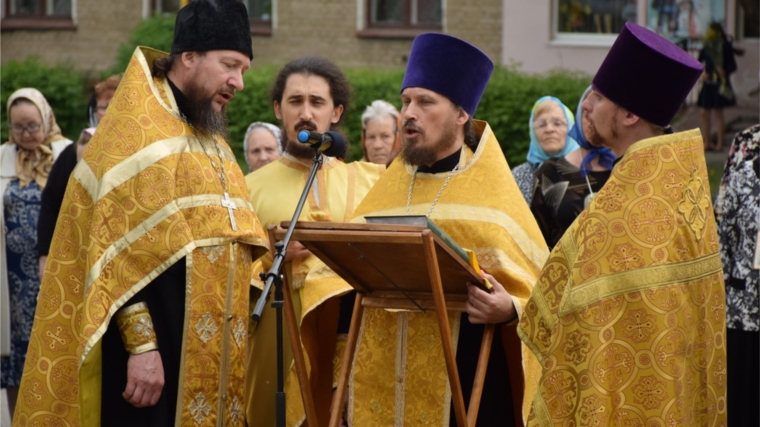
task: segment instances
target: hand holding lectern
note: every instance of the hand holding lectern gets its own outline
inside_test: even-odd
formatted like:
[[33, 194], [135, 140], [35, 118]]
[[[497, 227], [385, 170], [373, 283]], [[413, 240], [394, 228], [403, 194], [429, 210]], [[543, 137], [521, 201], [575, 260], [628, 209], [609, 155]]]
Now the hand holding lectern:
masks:
[[[493, 338], [494, 326], [488, 324], [483, 336], [475, 381], [466, 414], [447, 311], [464, 312], [467, 299], [467, 283], [483, 284], [483, 278], [465, 259], [466, 253], [426, 218], [400, 217], [420, 225], [379, 223], [357, 224], [322, 222], [297, 222], [292, 239], [300, 242], [357, 291], [357, 295], [340, 375], [331, 413], [330, 427], [339, 425], [351, 363], [355, 352], [364, 307], [416, 310], [437, 312], [457, 423], [460, 427], [475, 426], [489, 352]], [[288, 292], [285, 292], [285, 312], [293, 348], [295, 363], [308, 424], [313, 427], [318, 424], [294, 313]], [[284, 223], [269, 233], [275, 240], [282, 239], [288, 224]]]

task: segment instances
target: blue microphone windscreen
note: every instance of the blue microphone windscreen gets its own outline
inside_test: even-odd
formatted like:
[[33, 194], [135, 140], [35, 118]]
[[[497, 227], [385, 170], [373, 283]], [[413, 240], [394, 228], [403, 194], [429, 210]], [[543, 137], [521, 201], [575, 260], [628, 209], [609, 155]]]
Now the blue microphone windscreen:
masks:
[[304, 130], [303, 130], [298, 133], [297, 137], [299, 141], [299, 142], [304, 143], [308, 142], [309, 138], [309, 132]]

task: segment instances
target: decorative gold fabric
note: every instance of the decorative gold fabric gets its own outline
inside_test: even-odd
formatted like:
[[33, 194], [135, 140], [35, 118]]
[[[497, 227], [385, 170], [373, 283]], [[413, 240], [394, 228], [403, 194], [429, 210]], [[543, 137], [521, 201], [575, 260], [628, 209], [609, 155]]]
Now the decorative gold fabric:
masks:
[[700, 130], [694, 130], [643, 140], [630, 147], [593, 203], [582, 213], [552, 251], [519, 323], [519, 335], [543, 364], [541, 380], [530, 411], [529, 426], [726, 426], [726, 390], [725, 299], [723, 276]]
[[125, 350], [132, 354], [141, 354], [158, 348], [156, 335], [148, 306], [145, 302], [141, 302], [122, 309], [116, 314], [117, 324]]
[[[466, 148], [462, 152], [459, 168], [451, 177], [430, 217], [453, 239], [476, 254], [478, 263], [501, 282], [513, 298], [517, 311], [521, 313], [548, 252], [540, 231], [521, 195], [495, 137], [487, 123], [476, 120], [476, 128], [482, 138], [475, 153]], [[395, 312], [366, 308], [361, 329], [357, 353], [350, 379], [348, 410], [351, 425], [359, 426], [420, 425], [449, 426], [450, 392], [436, 313]], [[356, 222], [369, 215], [406, 215], [406, 204], [413, 168], [398, 157], [356, 210]], [[353, 289], [323, 265], [310, 271], [302, 292], [302, 337], [330, 314], [326, 303]], [[426, 214], [449, 173], [437, 174], [417, 173], [410, 210], [412, 214]], [[528, 350], [524, 351], [518, 346], [508, 350], [507, 357], [522, 361], [526, 379], [525, 383], [503, 385], [530, 394], [540, 369]], [[325, 349], [316, 344], [305, 345], [309, 361], [316, 360]], [[451, 313], [452, 337], [457, 342], [460, 314]], [[514, 335], [514, 328], [504, 328], [501, 333]], [[332, 374], [331, 370], [320, 366], [320, 371]], [[298, 411], [294, 410], [287, 415], [297, 417]], [[518, 414], [523, 402], [516, 402]], [[289, 384], [296, 382], [291, 376]]]
[[[300, 218], [302, 220], [344, 222], [351, 218], [356, 207], [385, 170], [385, 166], [362, 162], [344, 163], [336, 159], [331, 159], [318, 171]], [[246, 177], [252, 204], [263, 226], [276, 225], [283, 221], [291, 219], [310, 172], [310, 167], [287, 155], [259, 169]], [[252, 330], [247, 376], [247, 395], [250, 399], [247, 414], [250, 427], [268, 427], [275, 424], [274, 398], [276, 387], [276, 331], [275, 312], [268, 303], [258, 324]], [[291, 287], [290, 292], [296, 314], [300, 322], [301, 296], [307, 274], [319, 260], [312, 256], [307, 258], [285, 264], [283, 270]], [[288, 391], [288, 405], [302, 402], [296, 380]], [[284, 352], [284, 366], [290, 370], [293, 358], [286, 329]], [[327, 400], [318, 410], [325, 414], [329, 408], [330, 388], [320, 397]], [[262, 258], [262, 271], [268, 271], [272, 262], [271, 254]], [[301, 415], [288, 415], [289, 425], [297, 421]], [[331, 337], [319, 337], [335, 341], [336, 324]], [[319, 339], [314, 331], [314, 337], [301, 337], [306, 340]], [[256, 279], [253, 283], [261, 287], [262, 282]]]
[[177, 413], [178, 425], [243, 425], [245, 356], [248, 296], [252, 259], [261, 255], [266, 249], [265, 236], [247, 198], [244, 178], [227, 143], [219, 140], [227, 175], [228, 192], [238, 207], [234, 212], [238, 228], [233, 232], [227, 210], [221, 203], [224, 189], [200, 143], [187, 124], [180, 120], [170, 87], [165, 80], [150, 78], [152, 60], [166, 54], [146, 48], [137, 48], [105, 116], [70, 179], [43, 278], [13, 426], [57, 425], [90, 427], [100, 425], [101, 369], [122, 369], [108, 366], [108, 360], [102, 360], [101, 339], [113, 315], [133, 296], [174, 263], [186, 258], [186, 309]]

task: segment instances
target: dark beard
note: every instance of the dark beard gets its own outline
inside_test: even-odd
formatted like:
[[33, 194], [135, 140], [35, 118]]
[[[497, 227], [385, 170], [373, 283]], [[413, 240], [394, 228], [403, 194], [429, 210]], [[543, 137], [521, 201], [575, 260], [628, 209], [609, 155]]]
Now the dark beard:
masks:
[[[431, 146], [420, 146], [419, 142], [425, 135], [424, 131], [415, 127], [420, 134], [413, 140], [408, 140], [404, 134], [404, 143], [402, 148], [401, 155], [406, 163], [416, 166], [430, 166], [436, 162], [438, 154], [452, 147], [456, 141], [456, 131], [455, 127], [451, 127], [444, 132], [442, 138], [436, 143]], [[414, 127], [413, 123], [407, 122], [404, 127], [410, 126]]]
[[[311, 148], [308, 144], [301, 143], [298, 141], [288, 141], [287, 132], [283, 125], [282, 139], [283, 145], [285, 148], [285, 152], [299, 159], [312, 159], [315, 157], [316, 151]], [[312, 122], [302, 122], [300, 121], [294, 125], [294, 129], [304, 128], [311, 131], [316, 131], [317, 125]]]
[[226, 115], [226, 105], [218, 112], [214, 110], [212, 102], [215, 94], [209, 97], [205, 97], [200, 86], [196, 85], [194, 81], [190, 81], [183, 92], [188, 101], [183, 111], [188, 122], [200, 136], [211, 137], [217, 135], [229, 142], [228, 122]]

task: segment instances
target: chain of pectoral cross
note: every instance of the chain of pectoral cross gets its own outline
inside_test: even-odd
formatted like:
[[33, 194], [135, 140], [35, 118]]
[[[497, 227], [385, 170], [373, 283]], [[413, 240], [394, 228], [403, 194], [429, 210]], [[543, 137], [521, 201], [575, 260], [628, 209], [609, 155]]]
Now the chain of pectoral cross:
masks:
[[223, 161], [222, 154], [215, 136], [213, 135], [214, 143], [221, 166], [221, 170], [217, 165], [213, 157], [209, 152], [203, 139], [196, 133], [194, 128], [190, 125], [191, 130], [201, 145], [205, 154], [207, 155], [213, 168], [220, 180], [224, 191], [224, 196], [221, 200], [221, 205], [227, 209], [232, 229], [236, 232], [237, 228], [233, 211], [237, 208], [236, 204], [231, 200], [227, 190], [226, 177], [226, 172]]

